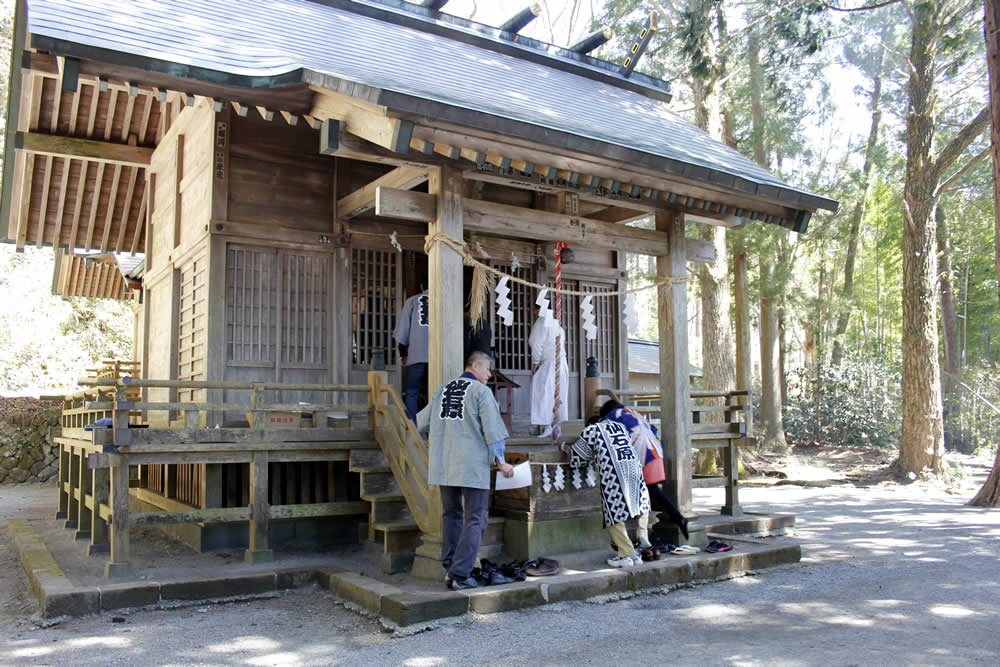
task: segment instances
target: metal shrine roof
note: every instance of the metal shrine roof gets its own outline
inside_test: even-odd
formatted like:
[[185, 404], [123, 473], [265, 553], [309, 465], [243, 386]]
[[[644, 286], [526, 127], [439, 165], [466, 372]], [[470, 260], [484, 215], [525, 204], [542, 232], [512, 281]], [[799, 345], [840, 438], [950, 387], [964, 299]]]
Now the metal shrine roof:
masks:
[[579, 137], [590, 151], [605, 146], [606, 155], [782, 203], [798, 209], [836, 209], [837, 202], [788, 185], [758, 165], [681, 118], [667, 107], [669, 85], [637, 73], [626, 79], [618, 73], [618, 66], [441, 14], [400, 0], [277, 0], [262, 2], [239, 0], [28, 0], [28, 30], [32, 47], [60, 54], [137, 67], [181, 77], [255, 88], [276, 87], [309, 80], [312, 73], [379, 89], [378, 103], [401, 111], [436, 116], [436, 110], [449, 109], [449, 119], [474, 127], [497, 126], [489, 120], [502, 119], [532, 127], [540, 144], [550, 135]]

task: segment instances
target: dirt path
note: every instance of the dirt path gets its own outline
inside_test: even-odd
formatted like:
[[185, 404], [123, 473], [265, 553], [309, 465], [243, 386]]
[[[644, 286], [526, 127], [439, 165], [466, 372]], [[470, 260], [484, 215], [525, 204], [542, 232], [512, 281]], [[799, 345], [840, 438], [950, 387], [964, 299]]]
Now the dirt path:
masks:
[[[890, 485], [861, 488], [845, 485], [826, 488], [790, 486], [745, 488], [741, 496], [747, 509], [796, 513], [804, 546], [804, 563], [734, 580], [602, 604], [587, 602], [552, 605], [522, 612], [464, 618], [409, 637], [393, 637], [375, 623], [348, 610], [321, 589], [298, 591], [270, 600], [131, 614], [117, 624], [108, 615], [77, 619], [42, 630], [5, 610], [0, 641], [0, 664], [106, 665], [115, 664], [379, 665], [384, 664], [618, 664], [627, 656], [639, 661], [692, 665], [718, 664], [841, 665], [873, 664], [994, 665], [1000, 648], [1000, 512], [963, 507], [968, 495], [952, 495], [929, 484]], [[20, 571], [6, 555], [3, 562], [4, 602], [23, 600], [26, 591]], [[0, 505], [5, 513], [36, 491], [24, 487], [0, 487]], [[698, 506], [717, 507], [722, 499], [713, 491], [698, 491]]]

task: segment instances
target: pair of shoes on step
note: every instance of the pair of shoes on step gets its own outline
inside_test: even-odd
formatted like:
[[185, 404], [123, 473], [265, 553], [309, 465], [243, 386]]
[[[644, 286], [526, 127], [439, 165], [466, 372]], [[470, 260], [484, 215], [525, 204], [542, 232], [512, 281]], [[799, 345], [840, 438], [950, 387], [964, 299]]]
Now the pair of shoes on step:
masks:
[[637, 554], [634, 556], [618, 556], [607, 559], [607, 564], [613, 568], [627, 568], [642, 564], [642, 559], [641, 555]]
[[478, 588], [484, 586], [475, 577], [470, 576], [460, 579], [453, 579], [446, 576], [446, 584], [449, 589], [454, 590], [461, 590]]

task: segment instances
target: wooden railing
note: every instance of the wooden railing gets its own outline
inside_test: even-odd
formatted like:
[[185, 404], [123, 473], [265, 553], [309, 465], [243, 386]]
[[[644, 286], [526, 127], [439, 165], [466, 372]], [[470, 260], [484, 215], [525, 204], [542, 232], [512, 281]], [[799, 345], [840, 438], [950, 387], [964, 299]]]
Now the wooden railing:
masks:
[[[723, 475], [692, 475], [692, 488], [706, 488], [725, 487], [725, 503], [721, 509], [722, 513], [736, 516], [743, 513], [738, 501], [739, 447], [752, 442], [752, 411], [749, 391], [690, 390], [692, 401], [688, 430], [691, 449], [723, 449]], [[660, 395], [619, 389], [601, 389], [597, 394], [609, 396], [648, 418], [654, 423], [658, 423], [660, 412]]]
[[[348, 461], [350, 449], [376, 446], [366, 429], [326, 428], [325, 424], [307, 428], [269, 428], [264, 417], [269, 413], [294, 411], [372, 413], [371, 391], [369, 385], [337, 385], [143, 380], [123, 378], [87, 378], [79, 381], [88, 388], [65, 397], [61, 433], [55, 440], [60, 446], [59, 505], [57, 517], [66, 519], [66, 526], [77, 530], [77, 537], [90, 539], [90, 553], [110, 552], [105, 574], [112, 576], [130, 571], [130, 526], [247, 521], [250, 529], [249, 561], [270, 560], [270, 520], [367, 514], [368, 502], [347, 498], [346, 493], [334, 492], [332, 472], [327, 485], [314, 484], [306, 495], [311, 502], [272, 503], [269, 464]], [[191, 473], [173, 481], [175, 495], [177, 482], [202, 488], [198, 506], [176, 501], [168, 502], [166, 511], [129, 512], [130, 467], [191, 466]], [[253, 428], [149, 428], [129, 418], [139, 411], [178, 411], [196, 414], [213, 411], [235, 411], [252, 416]], [[129, 400], [129, 391], [137, 387], [251, 390], [249, 403], [223, 402], [184, 403]], [[195, 465], [249, 463], [248, 494], [242, 503], [222, 508], [215, 485], [221, 485], [221, 479], [209, 480], [193, 472]], [[297, 391], [366, 394], [364, 404], [299, 404], [265, 403], [264, 391]], [[111, 422], [106, 426], [90, 426], [106, 416]], [[204, 490], [214, 490], [212, 499], [207, 498]], [[163, 491], [172, 483], [163, 479]], [[143, 489], [134, 489], [141, 496]]]
[[399, 395], [388, 382], [386, 373], [381, 371], [369, 372], [369, 383], [373, 405], [371, 416], [375, 438], [389, 463], [392, 472], [421, 531], [431, 535], [441, 535], [441, 506], [439, 492], [428, 483], [428, 444], [419, 434], [414, 424], [408, 417]]

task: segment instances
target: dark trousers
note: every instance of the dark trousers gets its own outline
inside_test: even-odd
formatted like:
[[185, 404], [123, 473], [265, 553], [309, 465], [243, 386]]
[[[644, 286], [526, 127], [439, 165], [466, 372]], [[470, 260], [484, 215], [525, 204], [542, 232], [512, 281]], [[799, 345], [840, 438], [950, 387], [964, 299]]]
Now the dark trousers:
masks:
[[660, 483], [647, 485], [647, 488], [650, 496], [651, 510], [666, 512], [671, 519], [672, 522], [679, 526], [682, 525], [684, 518], [672, 501], [665, 495], [661, 488]]
[[469, 576], [477, 558], [479, 549], [488, 525], [488, 504], [489, 490], [465, 487], [440, 486], [440, 494], [443, 508], [441, 561], [451, 579], [460, 580]]
[[418, 405], [418, 400], [421, 390], [424, 389], [426, 383], [428, 363], [414, 363], [406, 366], [406, 371], [404, 393], [404, 403], [408, 416], [412, 421], [416, 422], [416, 415], [419, 410]]

